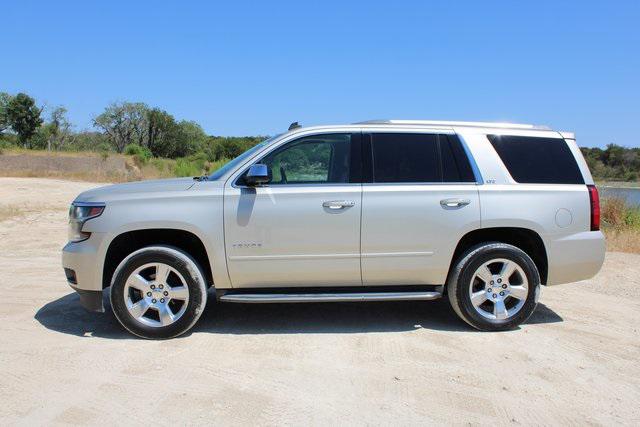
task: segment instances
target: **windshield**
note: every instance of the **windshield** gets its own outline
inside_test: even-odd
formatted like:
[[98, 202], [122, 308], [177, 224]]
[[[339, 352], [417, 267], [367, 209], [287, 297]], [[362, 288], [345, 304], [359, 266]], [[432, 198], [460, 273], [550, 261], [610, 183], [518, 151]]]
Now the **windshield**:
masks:
[[256, 152], [283, 134], [279, 134], [264, 141], [260, 143], [249, 149], [224, 165], [220, 168], [212, 173], [208, 178], [210, 180], [216, 180], [220, 179], [220, 178], [250, 157]]

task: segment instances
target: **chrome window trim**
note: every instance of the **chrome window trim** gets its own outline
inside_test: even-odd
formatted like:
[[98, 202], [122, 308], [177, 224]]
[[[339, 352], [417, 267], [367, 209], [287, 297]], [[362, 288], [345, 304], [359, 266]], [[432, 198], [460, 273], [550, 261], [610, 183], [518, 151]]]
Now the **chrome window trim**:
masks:
[[382, 182], [380, 183], [362, 183], [363, 186], [451, 186], [456, 185], [473, 186], [480, 185], [475, 182], [394, 182], [392, 183]]

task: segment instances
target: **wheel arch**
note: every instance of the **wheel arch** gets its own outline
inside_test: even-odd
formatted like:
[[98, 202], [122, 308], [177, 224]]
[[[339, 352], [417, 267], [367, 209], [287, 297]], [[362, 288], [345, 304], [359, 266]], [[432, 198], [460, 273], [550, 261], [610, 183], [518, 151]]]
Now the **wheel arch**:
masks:
[[535, 264], [539, 272], [541, 280], [541, 284], [546, 285], [548, 276], [548, 260], [546, 248], [543, 240], [537, 232], [527, 228], [509, 227], [492, 227], [473, 230], [464, 235], [459, 241], [454, 252], [449, 269], [450, 273], [455, 264], [462, 254], [470, 248], [479, 244], [486, 242], [499, 242], [514, 245], [529, 255]]
[[146, 246], [159, 245], [166, 245], [174, 247], [187, 253], [197, 262], [205, 275], [206, 284], [213, 284], [213, 274], [209, 255], [202, 239], [190, 231], [179, 229], [150, 228], [152, 229], [145, 229], [130, 230], [119, 234], [111, 240], [105, 254], [102, 271], [102, 289], [109, 287], [113, 275], [118, 265], [130, 254]]

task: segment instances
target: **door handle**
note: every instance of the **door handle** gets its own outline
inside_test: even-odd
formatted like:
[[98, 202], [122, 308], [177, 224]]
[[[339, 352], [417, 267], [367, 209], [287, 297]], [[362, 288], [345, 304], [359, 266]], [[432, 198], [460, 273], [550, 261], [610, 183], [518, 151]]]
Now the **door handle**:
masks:
[[355, 206], [355, 202], [353, 201], [343, 200], [339, 200], [337, 201], [327, 201], [323, 202], [322, 206], [329, 209], [334, 210], [342, 209]]
[[457, 207], [462, 207], [468, 205], [471, 201], [468, 199], [464, 199], [453, 198], [449, 199], [444, 199], [440, 201], [440, 204], [444, 207], [452, 208]]

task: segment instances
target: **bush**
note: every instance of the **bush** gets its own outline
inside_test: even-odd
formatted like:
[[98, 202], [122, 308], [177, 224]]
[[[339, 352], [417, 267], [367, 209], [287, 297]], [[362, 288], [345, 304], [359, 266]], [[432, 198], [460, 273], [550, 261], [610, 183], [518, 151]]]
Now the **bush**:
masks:
[[152, 157], [152, 153], [148, 148], [135, 144], [128, 144], [124, 150], [124, 154], [133, 156], [135, 162], [140, 166], [146, 164]]
[[3, 154], [4, 150], [5, 150], [15, 146], [8, 141], [4, 140], [0, 140], [0, 154]]
[[640, 207], [632, 206], [628, 205], [624, 198], [616, 197], [611, 197], [603, 199], [601, 210], [601, 218], [604, 226], [619, 229], [625, 229], [629, 228], [634, 229], [640, 229]]
[[219, 169], [224, 166], [224, 165], [230, 161], [230, 159], [226, 158], [220, 158], [222, 159], [218, 160], [209, 163], [209, 172], [213, 172]]
[[178, 177], [199, 176], [203, 174], [203, 169], [197, 163], [189, 161], [187, 158], [180, 158], [176, 160], [174, 168], [174, 175]]

